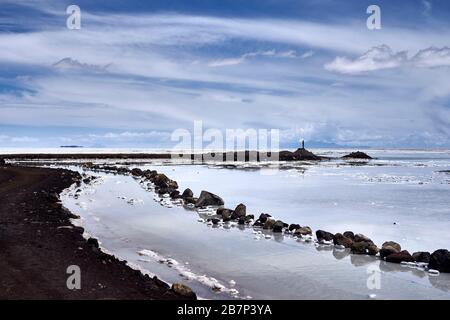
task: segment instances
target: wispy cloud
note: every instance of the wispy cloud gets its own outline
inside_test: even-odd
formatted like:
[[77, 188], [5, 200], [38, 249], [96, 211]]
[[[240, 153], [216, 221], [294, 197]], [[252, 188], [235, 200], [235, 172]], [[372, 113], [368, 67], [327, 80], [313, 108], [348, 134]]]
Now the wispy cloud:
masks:
[[[245, 53], [239, 57], [235, 58], [231, 58], [213, 61], [208, 64], [211, 67], [217, 67], [235, 65], [240, 64], [251, 58], [260, 57], [265, 57], [288, 58], [298, 58], [297, 54], [294, 50], [284, 51], [269, 50], [265, 51], [261, 51]], [[300, 57], [306, 58], [311, 55], [304, 56], [306, 53]]]
[[394, 52], [388, 45], [382, 45], [380, 46], [374, 47], [362, 55], [356, 58], [337, 57], [331, 62], [324, 65], [325, 69], [331, 71], [346, 74], [355, 74], [386, 69], [391, 69], [405, 66], [414, 67], [445, 67], [450, 66], [450, 48], [446, 47], [440, 48], [431, 47], [426, 49], [421, 50], [415, 55], [409, 59], [406, 51], [398, 52]]

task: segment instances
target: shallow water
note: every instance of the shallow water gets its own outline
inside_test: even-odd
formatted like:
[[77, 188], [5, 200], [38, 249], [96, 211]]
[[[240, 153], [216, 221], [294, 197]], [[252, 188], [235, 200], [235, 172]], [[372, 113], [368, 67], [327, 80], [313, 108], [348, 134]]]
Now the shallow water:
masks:
[[[185, 282], [204, 298], [343, 299], [367, 299], [370, 294], [375, 294], [377, 299], [399, 298], [404, 299], [430, 298], [450, 299], [450, 275], [444, 274], [436, 277], [416, 268], [386, 263], [371, 257], [351, 255], [333, 248], [296, 241], [290, 237], [281, 235], [267, 239], [260, 235], [257, 241], [252, 229], [233, 226], [214, 227], [197, 221], [199, 214], [181, 207], [165, 208], [155, 201], [152, 191], [146, 191], [133, 177], [101, 173], [103, 182], [85, 188], [77, 200], [68, 191], [63, 197], [63, 202], [70, 210], [81, 215], [87, 231], [99, 238], [104, 248], [135, 264], [156, 274], [168, 282]], [[263, 175], [257, 170], [235, 170], [195, 165], [163, 165], [155, 163], [143, 167], [154, 168], [177, 180], [181, 188], [189, 187], [197, 194], [204, 189], [221, 195], [230, 208], [240, 202], [246, 203], [248, 213], [267, 212], [286, 221], [337, 232], [351, 230], [369, 235], [379, 246], [384, 240], [395, 240], [411, 251], [450, 248], [450, 239], [446, 231], [450, 226], [448, 175], [436, 171], [449, 169], [447, 158], [431, 159], [422, 155], [416, 160], [408, 160], [402, 155], [393, 159], [380, 159], [373, 162], [384, 166], [349, 166], [331, 162], [316, 166], [307, 166], [307, 171], [297, 169], [281, 170], [272, 175]], [[210, 288], [223, 285], [220, 294]], [[234, 287], [228, 283], [231, 279], [237, 283]], [[127, 202], [130, 198], [143, 201]], [[169, 257], [176, 260], [168, 264]]]

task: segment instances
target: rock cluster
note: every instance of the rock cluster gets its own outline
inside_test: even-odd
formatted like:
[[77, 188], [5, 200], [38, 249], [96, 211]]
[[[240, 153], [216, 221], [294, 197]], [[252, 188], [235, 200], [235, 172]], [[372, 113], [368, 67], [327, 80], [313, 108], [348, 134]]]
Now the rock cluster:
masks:
[[342, 158], [347, 159], [368, 159], [366, 160], [374, 159], [365, 153], [360, 151], [356, 151], [358, 152], [353, 152], [349, 154], [343, 156]]

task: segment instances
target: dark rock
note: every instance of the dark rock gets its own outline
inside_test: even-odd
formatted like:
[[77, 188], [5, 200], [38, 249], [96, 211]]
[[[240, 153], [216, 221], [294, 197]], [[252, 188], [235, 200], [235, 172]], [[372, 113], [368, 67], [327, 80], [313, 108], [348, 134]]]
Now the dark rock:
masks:
[[165, 174], [159, 173], [160, 174], [156, 174], [152, 179], [152, 182], [156, 185], [154, 186], [160, 187], [162, 188], [167, 187], [175, 189], [179, 188], [177, 182], [168, 178]]
[[429, 263], [430, 262], [431, 254], [428, 252], [416, 252], [412, 255], [414, 259], [417, 262]]
[[99, 244], [97, 239], [96, 238], [92, 238], [92, 237], [87, 240], [88, 245], [92, 247], [97, 249], [99, 248]]
[[0, 158], [0, 166], [6, 166], [6, 161], [2, 158]]
[[353, 241], [356, 242], [364, 242], [373, 243], [373, 241], [369, 238], [366, 236], [362, 234], [356, 234], [354, 237]]
[[321, 241], [333, 241], [334, 235], [332, 233], [322, 230], [317, 230], [316, 233], [317, 240], [320, 242]]
[[400, 252], [389, 254], [385, 259], [387, 262], [396, 263], [400, 263], [404, 261], [407, 262], [414, 262], [414, 259], [408, 251], [405, 250]]
[[156, 176], [157, 172], [158, 171], [152, 170], [145, 170], [142, 175], [146, 178], [148, 179], [152, 179]]
[[294, 160], [321, 160], [321, 157], [320, 157], [309, 151], [303, 148], [298, 148], [293, 154]]
[[312, 229], [310, 227], [306, 226], [300, 228], [295, 230], [294, 234], [297, 235], [305, 236], [306, 235], [312, 235]]
[[261, 213], [258, 219], [259, 221], [260, 222], [264, 224], [269, 217], [271, 217], [271, 215], [263, 213]]
[[216, 214], [222, 217], [223, 221], [226, 222], [230, 221], [232, 218], [232, 210], [221, 207], [217, 209]]
[[220, 207], [216, 210], [216, 214], [220, 216], [223, 216], [225, 212], [226, 213], [228, 214], [229, 212], [230, 216], [232, 211], [231, 209], [223, 208], [225, 207]]
[[372, 243], [368, 245], [367, 250], [368, 254], [372, 256], [374, 256], [378, 254], [379, 252], [379, 248], [377, 246]]
[[244, 225], [246, 221], [245, 218], [246, 217], [241, 217], [240, 219], [239, 217], [238, 224], [240, 225]]
[[401, 252], [401, 248], [400, 244], [397, 243], [392, 241], [387, 241], [389, 242], [384, 242], [380, 251], [380, 257], [383, 258], [384, 258], [394, 253], [398, 253]]
[[224, 203], [223, 199], [216, 195], [207, 191], [201, 191], [201, 192], [200, 196], [195, 204], [196, 207], [202, 207], [211, 205], [212, 206], [219, 206], [224, 205]]
[[279, 154], [279, 160], [282, 161], [291, 161], [296, 160], [294, 154], [292, 152], [288, 151], [280, 151]]
[[170, 286], [165, 282], [161, 280], [156, 276], [155, 276], [152, 278], [153, 280], [156, 284], [158, 286], [165, 289], [170, 289]]
[[368, 155], [367, 154], [363, 152], [357, 151], [358, 152], [353, 152], [342, 157], [342, 158], [359, 159], [374, 159]]
[[192, 197], [186, 197], [183, 199], [185, 203], [189, 203], [194, 204], [198, 201], [198, 198]]
[[347, 231], [343, 233], [343, 237], [344, 236], [352, 240], [353, 241], [355, 237], [354, 233], [351, 231]]
[[135, 168], [131, 170], [131, 174], [134, 176], [142, 176], [143, 172], [142, 170], [138, 168]]
[[188, 188], [184, 190], [181, 196], [183, 197], [181, 198], [185, 198], [189, 197], [189, 198], [193, 197], [193, 193], [191, 189]]
[[298, 224], [291, 224], [290, 226], [289, 224], [288, 230], [292, 232], [293, 231], [297, 229], [299, 229], [302, 227]]
[[369, 246], [369, 243], [364, 241], [359, 241], [357, 242], [353, 242], [352, 246], [351, 247], [351, 252], [354, 254], [367, 254], [367, 250]]
[[83, 234], [84, 234], [85, 231], [83, 227], [79, 226], [74, 226], [72, 230], [76, 233]]
[[195, 300], [197, 299], [196, 295], [192, 290], [192, 289], [185, 285], [180, 283], [174, 283], [171, 288], [172, 292], [173, 291], [182, 297], [186, 299], [190, 299]]
[[170, 197], [173, 198], [179, 198], [180, 196], [179, 194], [181, 193], [177, 190], [172, 190], [174, 191], [170, 192]]
[[341, 245], [345, 247], [346, 248], [351, 248], [353, 241], [352, 239], [343, 235], [339, 233], [338, 233], [334, 235], [333, 241], [335, 245]]
[[450, 272], [450, 253], [448, 250], [444, 249], [439, 249], [431, 254], [429, 265], [429, 268], [437, 270], [441, 272], [446, 272], [446, 273]]
[[272, 230], [274, 225], [275, 225], [275, 220], [273, 219], [267, 219], [265, 223], [264, 224], [263, 229]]
[[255, 215], [252, 214], [245, 216], [246, 223], [247, 222], [250, 220], [254, 220], [254, 216]]
[[390, 247], [394, 249], [398, 252], [399, 252], [403, 251], [401, 249], [401, 245], [393, 241], [388, 241], [383, 243], [382, 248], [388, 248]]
[[242, 204], [237, 205], [237, 206], [234, 211], [235, 215], [236, 213], [237, 218], [245, 217], [246, 215], [246, 207], [245, 205], [241, 203]]
[[274, 224], [272, 229], [274, 233], [275, 232], [282, 232], [284, 225], [284, 224], [281, 220], [277, 220]]
[[220, 221], [220, 219], [214, 218], [211, 219], [211, 220], [214, 225], [217, 225]]

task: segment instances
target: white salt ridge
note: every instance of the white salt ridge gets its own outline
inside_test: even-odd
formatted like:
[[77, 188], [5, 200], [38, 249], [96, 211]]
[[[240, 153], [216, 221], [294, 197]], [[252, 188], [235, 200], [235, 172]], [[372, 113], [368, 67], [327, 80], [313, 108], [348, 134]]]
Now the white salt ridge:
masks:
[[[141, 256], [145, 256], [151, 258], [155, 261], [157, 261], [167, 265], [176, 270], [179, 274], [181, 276], [187, 279], [187, 280], [196, 281], [212, 289], [213, 291], [225, 293], [235, 297], [239, 296], [239, 291], [233, 288], [228, 288], [222, 284], [216, 279], [212, 277], [208, 277], [207, 275], [197, 275], [184, 265], [172, 258], [166, 258], [159, 254], [151, 250], [145, 249], [136, 252]], [[229, 283], [231, 287], [236, 284], [233, 279]], [[144, 259], [140, 260], [144, 262], [149, 262]]]
[[441, 273], [437, 270], [431, 269], [428, 270], [429, 275], [435, 276], [439, 276], [440, 274]]

